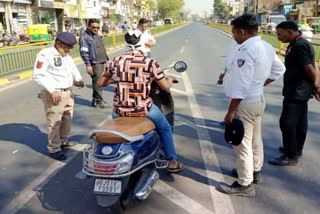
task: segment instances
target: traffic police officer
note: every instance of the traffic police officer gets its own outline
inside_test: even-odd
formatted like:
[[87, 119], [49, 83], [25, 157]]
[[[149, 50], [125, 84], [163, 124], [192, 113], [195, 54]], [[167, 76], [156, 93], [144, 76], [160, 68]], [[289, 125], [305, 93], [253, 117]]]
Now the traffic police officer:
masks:
[[41, 96], [48, 124], [48, 150], [51, 157], [58, 160], [65, 160], [66, 158], [61, 148], [76, 144], [67, 140], [71, 129], [71, 125], [74, 105], [74, 100], [72, 90], [72, 86], [83, 87], [84, 85], [81, 75], [69, 53], [77, 41], [74, 35], [68, 32], [60, 32], [57, 36], [54, 46], [46, 48], [38, 53], [34, 67], [33, 74], [33, 79], [41, 88]]
[[255, 189], [252, 183], [262, 183], [260, 172], [263, 164], [263, 147], [261, 133], [261, 119], [264, 111], [265, 105], [263, 90], [264, 86], [281, 77], [285, 70], [284, 65], [277, 56], [273, 47], [258, 36], [258, 24], [253, 16], [245, 14], [233, 20], [231, 24], [233, 36], [238, 45], [230, 61], [227, 65], [227, 71], [224, 78], [224, 87], [226, 96], [231, 99], [227, 113], [224, 120], [227, 125], [232, 123], [234, 118], [240, 119], [243, 123], [244, 129], [244, 136], [240, 145], [233, 147], [237, 155], [236, 170], [233, 170], [233, 175], [239, 178], [230, 186], [224, 185], [218, 188], [224, 193], [232, 195], [237, 195], [251, 197], [255, 196]]

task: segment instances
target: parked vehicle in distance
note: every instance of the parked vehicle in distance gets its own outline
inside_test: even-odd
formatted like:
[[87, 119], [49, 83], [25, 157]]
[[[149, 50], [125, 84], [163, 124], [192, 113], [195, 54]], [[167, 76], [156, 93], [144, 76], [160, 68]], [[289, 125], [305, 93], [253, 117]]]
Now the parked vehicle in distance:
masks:
[[162, 26], [164, 23], [165, 22], [158, 20], [160, 21], [155, 21], [154, 24], [157, 28], [157, 26]]
[[320, 17], [308, 17], [306, 18], [305, 19], [305, 23], [307, 23], [312, 29], [313, 27], [314, 33], [319, 32], [320, 32]]
[[53, 33], [50, 32], [51, 29], [49, 28], [52, 27], [48, 24], [36, 24], [34, 25], [29, 25], [28, 28], [28, 34], [30, 38], [30, 42], [51, 41], [53, 38]]
[[284, 21], [286, 21], [286, 17], [283, 15], [278, 14], [274, 15], [270, 14], [272, 15], [263, 15], [261, 18], [261, 24], [260, 28], [262, 31], [263, 32], [275, 34], [276, 30], [276, 26], [280, 23]]
[[173, 24], [172, 18], [165, 18], [164, 20], [164, 24]]

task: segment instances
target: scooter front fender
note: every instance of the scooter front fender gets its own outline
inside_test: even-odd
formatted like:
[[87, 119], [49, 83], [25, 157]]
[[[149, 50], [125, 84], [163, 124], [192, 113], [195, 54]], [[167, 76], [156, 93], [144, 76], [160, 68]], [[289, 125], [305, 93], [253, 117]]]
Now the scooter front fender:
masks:
[[102, 207], [106, 208], [111, 207], [116, 204], [120, 201], [123, 194], [127, 189], [128, 184], [130, 177], [131, 176], [129, 176], [125, 177], [116, 179], [121, 181], [121, 193], [119, 194], [106, 194], [94, 193], [96, 194], [96, 198], [97, 204], [101, 207]]

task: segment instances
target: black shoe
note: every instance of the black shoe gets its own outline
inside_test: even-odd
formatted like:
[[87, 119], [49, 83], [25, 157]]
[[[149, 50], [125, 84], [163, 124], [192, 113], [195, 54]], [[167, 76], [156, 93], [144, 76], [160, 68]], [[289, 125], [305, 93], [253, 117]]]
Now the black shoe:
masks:
[[[263, 181], [261, 173], [261, 171], [255, 171], [253, 174], [253, 183], [256, 184], [261, 184]], [[233, 177], [238, 178], [238, 174], [236, 169], [234, 168], [231, 173]]]
[[93, 107], [96, 107], [97, 104], [95, 99], [93, 99], [91, 103], [92, 108]]
[[269, 164], [279, 166], [296, 166], [298, 163], [298, 159], [290, 159], [289, 157], [282, 155], [284, 156], [281, 156], [277, 158], [273, 159], [269, 161]]
[[[281, 147], [280, 145], [279, 150], [282, 154], [284, 154], [284, 147]], [[297, 156], [300, 157], [302, 156], [302, 150], [297, 152]]]
[[62, 143], [61, 148], [73, 147], [72, 146], [79, 144], [75, 141], [69, 141], [65, 144], [63, 144]]
[[53, 153], [49, 153], [49, 156], [54, 159], [57, 160], [66, 160], [67, 158], [62, 151], [60, 151]]
[[101, 101], [96, 103], [96, 107], [98, 107], [102, 109], [107, 107], [105, 104], [105, 102]]
[[255, 195], [255, 187], [251, 184], [247, 186], [243, 186], [241, 185], [236, 181], [230, 186], [228, 186], [222, 185], [217, 188], [217, 190], [223, 193], [230, 195], [240, 196], [249, 197], [254, 197]]

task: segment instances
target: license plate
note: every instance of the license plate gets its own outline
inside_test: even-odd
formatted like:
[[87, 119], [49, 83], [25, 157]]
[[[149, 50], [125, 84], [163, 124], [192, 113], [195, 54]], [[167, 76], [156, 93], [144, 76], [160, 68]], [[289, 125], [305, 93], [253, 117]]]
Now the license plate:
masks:
[[94, 192], [99, 193], [108, 193], [117, 194], [121, 193], [121, 181], [116, 180], [100, 179], [96, 179], [95, 182], [94, 188]]

